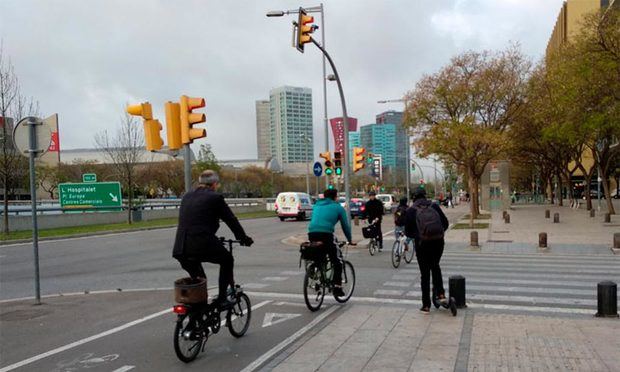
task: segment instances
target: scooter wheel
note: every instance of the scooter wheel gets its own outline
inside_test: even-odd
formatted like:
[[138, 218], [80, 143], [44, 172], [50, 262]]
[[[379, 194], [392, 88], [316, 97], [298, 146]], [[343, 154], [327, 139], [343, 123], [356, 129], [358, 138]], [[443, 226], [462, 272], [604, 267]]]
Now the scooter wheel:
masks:
[[452, 297], [450, 297], [449, 302], [450, 312], [451, 310], [452, 315], [455, 316], [457, 315], [457, 311], [456, 302], [454, 298]]
[[441, 302], [440, 302], [438, 297], [432, 297], [432, 301], [434, 306], [438, 309], [441, 305]]

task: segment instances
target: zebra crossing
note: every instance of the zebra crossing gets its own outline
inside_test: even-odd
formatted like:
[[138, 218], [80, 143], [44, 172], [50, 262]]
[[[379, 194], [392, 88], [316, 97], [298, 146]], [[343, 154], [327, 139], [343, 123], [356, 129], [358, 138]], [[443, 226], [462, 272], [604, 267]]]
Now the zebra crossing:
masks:
[[[448, 278], [453, 275], [463, 275], [466, 279], [466, 299], [468, 306], [493, 309], [512, 309], [532, 311], [572, 313], [595, 313], [597, 305], [597, 283], [606, 280], [620, 282], [620, 257], [614, 256], [559, 255], [513, 254], [485, 254], [477, 252], [444, 252], [441, 263], [444, 285], [448, 291]], [[395, 271], [389, 280], [384, 281], [382, 288], [375, 290], [374, 296], [381, 298], [421, 299], [418, 266], [412, 264]]]

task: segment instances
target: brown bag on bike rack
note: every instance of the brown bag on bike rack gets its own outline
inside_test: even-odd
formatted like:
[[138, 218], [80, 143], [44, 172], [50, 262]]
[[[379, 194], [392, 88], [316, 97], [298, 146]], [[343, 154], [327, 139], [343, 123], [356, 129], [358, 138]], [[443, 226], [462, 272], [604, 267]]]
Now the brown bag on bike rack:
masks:
[[189, 304], [207, 302], [208, 299], [207, 282], [206, 278], [194, 279], [187, 277], [175, 280], [175, 302]]

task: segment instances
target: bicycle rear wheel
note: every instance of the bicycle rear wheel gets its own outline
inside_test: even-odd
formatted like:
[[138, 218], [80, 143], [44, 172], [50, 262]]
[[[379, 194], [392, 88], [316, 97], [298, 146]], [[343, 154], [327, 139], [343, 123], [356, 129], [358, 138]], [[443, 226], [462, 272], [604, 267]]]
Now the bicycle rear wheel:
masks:
[[408, 245], [405, 240], [404, 251], [403, 255], [406, 262], [407, 263], [411, 263], [413, 259], [415, 252], [414, 247], [415, 249], [414, 241], [411, 241]]
[[355, 272], [353, 265], [348, 261], [343, 261], [342, 284], [342, 289], [345, 295], [340, 297], [333, 295], [337, 302], [343, 303], [348, 301], [352, 295], [354, 290], [356, 281]]
[[319, 310], [323, 302], [325, 294], [325, 286], [323, 285], [321, 271], [317, 263], [311, 263], [307, 269], [304, 278], [304, 287], [303, 291], [305, 303], [309, 310], [314, 311], [312, 312]]
[[244, 335], [249, 328], [251, 317], [251, 306], [249, 298], [245, 293], [238, 293], [235, 304], [232, 309], [228, 310], [226, 317], [227, 324], [229, 331], [234, 337], [238, 338]]
[[200, 351], [203, 342], [206, 342], [206, 336], [203, 332], [198, 330], [199, 326], [195, 320], [190, 315], [179, 315], [176, 324], [174, 332], [174, 347], [177, 357], [183, 362], [188, 363], [194, 360]]
[[401, 241], [398, 239], [393, 244], [391, 257], [392, 263], [394, 268], [398, 268], [400, 264], [401, 259], [400, 252]]

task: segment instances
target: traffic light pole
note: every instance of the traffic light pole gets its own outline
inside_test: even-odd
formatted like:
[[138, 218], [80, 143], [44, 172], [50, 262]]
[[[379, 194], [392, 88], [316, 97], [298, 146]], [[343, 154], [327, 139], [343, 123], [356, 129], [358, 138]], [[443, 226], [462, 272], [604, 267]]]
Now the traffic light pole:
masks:
[[343, 114], [344, 142], [344, 150], [342, 156], [343, 157], [345, 197], [347, 219], [350, 225], [350, 183], [349, 185], [350, 178], [349, 145], [349, 132], [348, 119], [345, 99], [340, 78], [332, 59], [324, 48], [312, 38], [310, 40], [316, 45], [327, 59], [334, 73], [338, 87], [342, 106]]
[[191, 175], [191, 153], [190, 144], [185, 144], [184, 147], [184, 169], [185, 187], [185, 191], [186, 193], [190, 191], [191, 191], [192, 182]]

